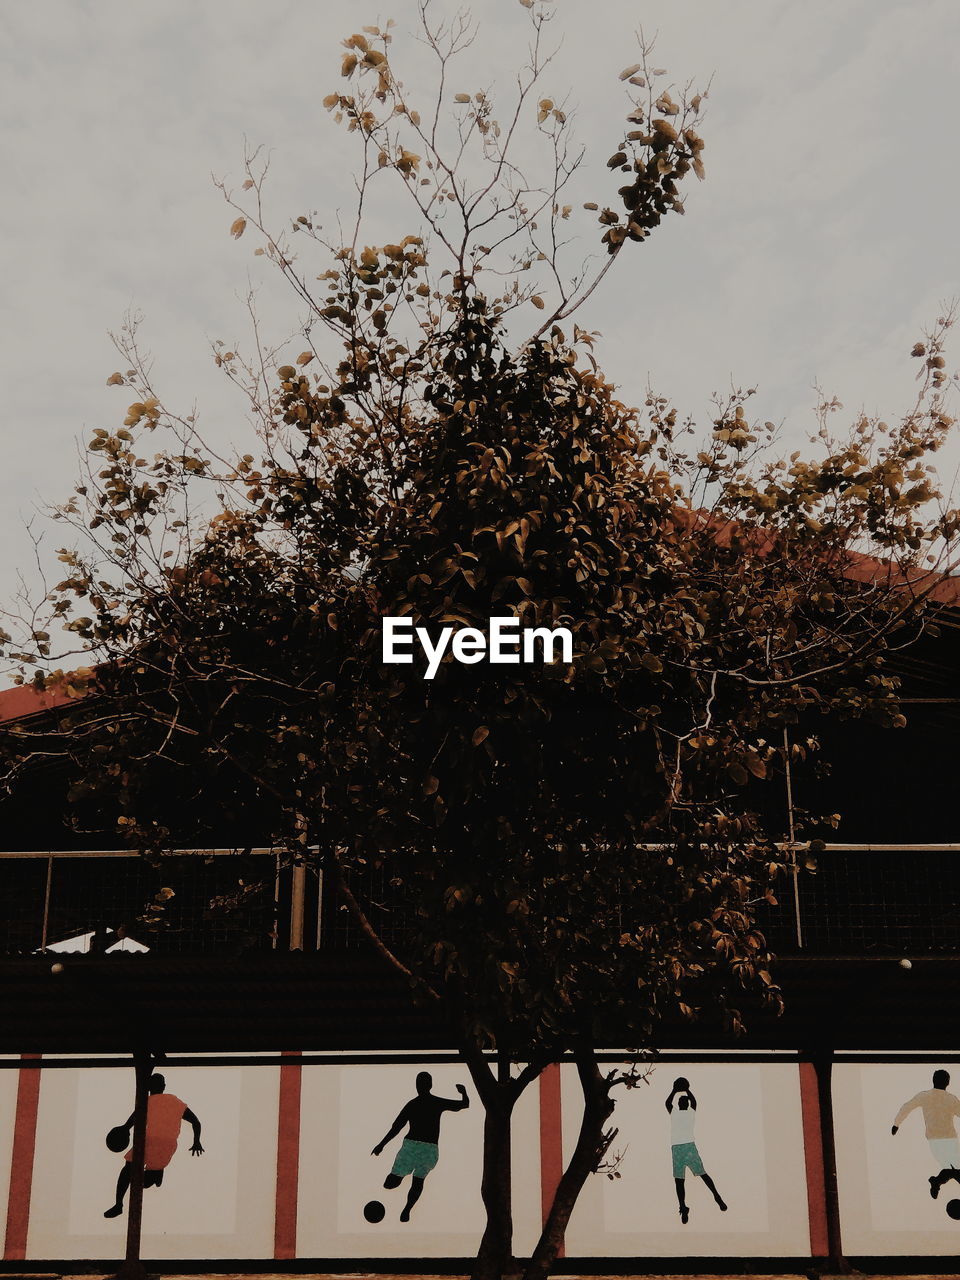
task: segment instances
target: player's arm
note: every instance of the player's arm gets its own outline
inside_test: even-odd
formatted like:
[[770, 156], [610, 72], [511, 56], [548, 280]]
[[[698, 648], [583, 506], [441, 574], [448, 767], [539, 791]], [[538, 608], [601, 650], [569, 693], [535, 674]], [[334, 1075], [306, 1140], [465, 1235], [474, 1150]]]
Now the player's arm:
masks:
[[668, 1113], [672, 1113], [674, 1099], [677, 1092], [676, 1086], [674, 1087], [665, 1101], [665, 1106]]
[[467, 1108], [470, 1104], [468, 1095], [464, 1085], [458, 1084], [456, 1087], [460, 1094], [460, 1099], [439, 1099], [442, 1105], [442, 1110], [447, 1111], [458, 1111]]
[[400, 1112], [390, 1129], [384, 1137], [372, 1150], [371, 1154], [376, 1155], [380, 1155], [385, 1145], [396, 1136], [408, 1121], [409, 1102]]
[[906, 1116], [921, 1105], [919, 1093], [903, 1105], [898, 1112], [895, 1118], [890, 1132], [895, 1135]]
[[193, 1143], [190, 1149], [192, 1154], [197, 1155], [201, 1155], [205, 1152], [200, 1140], [201, 1136], [201, 1123], [196, 1115], [188, 1107], [183, 1114], [183, 1119], [191, 1125], [193, 1130]]

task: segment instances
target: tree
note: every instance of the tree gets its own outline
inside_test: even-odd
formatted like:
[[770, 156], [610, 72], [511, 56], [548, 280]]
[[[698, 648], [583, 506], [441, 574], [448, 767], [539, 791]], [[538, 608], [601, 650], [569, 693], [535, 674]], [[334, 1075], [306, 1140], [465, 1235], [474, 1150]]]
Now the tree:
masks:
[[[218, 459], [155, 392], [132, 324], [118, 342], [130, 368], [108, 380], [136, 391], [122, 428], [94, 434], [89, 477], [59, 514], [88, 540], [60, 554], [68, 575], [51, 594], [52, 614], [81, 641], [85, 664], [72, 687], [94, 693], [38, 743], [25, 731], [9, 738], [11, 786], [43, 750], [72, 760], [78, 802], [108, 817], [134, 846], [151, 853], [178, 842], [174, 802], [217, 791], [238, 814], [255, 809], [259, 832], [330, 875], [370, 943], [448, 1020], [485, 1109], [483, 1195], [488, 1217], [474, 1275], [499, 1277], [511, 1269], [510, 1118], [519, 1096], [548, 1064], [571, 1056], [584, 1093], [579, 1138], [525, 1277], [546, 1276], [579, 1191], [610, 1149], [614, 1088], [635, 1078], [599, 1069], [596, 1049], [613, 1044], [651, 1051], [662, 1019], [722, 1013], [736, 1030], [747, 1004], [781, 1000], [751, 903], [772, 895], [803, 831], [778, 812], [765, 783], [816, 750], [815, 715], [869, 715], [888, 725], [903, 724], [887, 654], [915, 638], [957, 541], [958, 515], [942, 509], [925, 460], [945, 439], [943, 318], [913, 354], [924, 362], [916, 407], [895, 426], [863, 418], [839, 441], [822, 406], [817, 457], [778, 458], [774, 428], [749, 421], [747, 391], [722, 402], [705, 434], [652, 391], [639, 409], [622, 403], [597, 366], [593, 334], [561, 328], [624, 253], [681, 206], [679, 184], [702, 169], [701, 95], [671, 97], [645, 48], [621, 77], [630, 94], [627, 130], [608, 167], [627, 176], [613, 208], [596, 205], [602, 265], [566, 268], [564, 191], [578, 164], [563, 107], [539, 93], [545, 13], [529, 0], [533, 44], [510, 114], [499, 124], [488, 93], [451, 93], [451, 67], [473, 35], [465, 19], [437, 27], [424, 3], [421, 27], [440, 74], [430, 113], [420, 116], [393, 70], [390, 29], [365, 28], [345, 41], [344, 88], [324, 103], [358, 140], [357, 219], [345, 242], [327, 239], [316, 214], [301, 214], [286, 237], [270, 234], [264, 209], [265, 165], [252, 153], [230, 231], [239, 239], [250, 227], [306, 309], [303, 354], [280, 366], [261, 342], [250, 360], [218, 346], [215, 359], [245, 393], [259, 432], [258, 452]], [[574, 634], [572, 661], [497, 667], [443, 660], [436, 674], [380, 661], [383, 618], [485, 629], [497, 615]], [[364, 244], [364, 217], [389, 179], [414, 202], [414, 229], [384, 245]], [[546, 177], [524, 178], [512, 159], [528, 116], [547, 147]], [[399, 925], [377, 918], [364, 888], [371, 865], [388, 873]], [[19, 663], [51, 659], [50, 629], [33, 620]], [[317, 282], [292, 251], [293, 234], [328, 262]], [[141, 446], [168, 432], [168, 447]]]

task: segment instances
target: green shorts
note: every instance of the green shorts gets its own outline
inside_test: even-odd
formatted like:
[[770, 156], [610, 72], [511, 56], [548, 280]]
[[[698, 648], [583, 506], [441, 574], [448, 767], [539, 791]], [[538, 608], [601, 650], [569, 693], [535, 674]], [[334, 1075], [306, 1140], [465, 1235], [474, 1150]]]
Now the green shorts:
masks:
[[438, 1162], [438, 1144], [413, 1140], [408, 1138], [403, 1141], [395, 1159], [391, 1174], [401, 1177], [411, 1174], [415, 1177], [425, 1178]]
[[691, 1142], [671, 1146], [672, 1155], [673, 1177], [677, 1179], [684, 1179], [686, 1169], [696, 1176], [702, 1176], [705, 1172], [703, 1164], [695, 1143]]

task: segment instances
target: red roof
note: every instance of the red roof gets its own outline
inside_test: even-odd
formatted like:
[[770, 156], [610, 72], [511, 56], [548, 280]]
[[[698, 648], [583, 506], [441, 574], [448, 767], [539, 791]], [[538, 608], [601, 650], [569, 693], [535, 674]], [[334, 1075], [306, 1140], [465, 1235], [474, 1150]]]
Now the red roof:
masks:
[[17, 719], [36, 714], [75, 701], [76, 697], [59, 688], [39, 690], [32, 685], [24, 685], [0, 691], [0, 722]]

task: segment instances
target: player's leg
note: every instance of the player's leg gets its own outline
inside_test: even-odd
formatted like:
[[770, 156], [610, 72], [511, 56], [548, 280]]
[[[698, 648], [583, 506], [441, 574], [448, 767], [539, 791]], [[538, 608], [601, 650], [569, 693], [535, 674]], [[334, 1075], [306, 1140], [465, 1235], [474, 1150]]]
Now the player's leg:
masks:
[[930, 1176], [929, 1180], [931, 1197], [937, 1199], [941, 1188], [948, 1180], [957, 1179], [959, 1171], [951, 1167], [941, 1169], [937, 1175]]
[[931, 1197], [937, 1200], [941, 1187], [947, 1182], [951, 1180], [960, 1182], [960, 1169], [951, 1166], [943, 1169], [936, 1175], [930, 1176], [929, 1180]]
[[722, 1199], [711, 1177], [704, 1171], [700, 1176], [703, 1182], [711, 1192], [719, 1208], [723, 1211], [727, 1211], [727, 1206]]
[[685, 1225], [689, 1215], [689, 1211], [685, 1197], [685, 1180], [683, 1176], [674, 1178], [675, 1187], [681, 1220]]
[[386, 1176], [383, 1185], [385, 1189], [393, 1189], [399, 1186], [402, 1180], [402, 1176], [392, 1172]]
[[410, 1218], [410, 1213], [412, 1208], [419, 1198], [423, 1190], [424, 1182], [424, 1178], [413, 1175], [405, 1206], [400, 1215], [400, 1220], [404, 1222], [408, 1222]]
[[117, 1180], [116, 1189], [116, 1196], [114, 1205], [104, 1212], [104, 1217], [111, 1218], [119, 1216], [123, 1209], [123, 1200], [130, 1183], [130, 1162], [124, 1162]]

